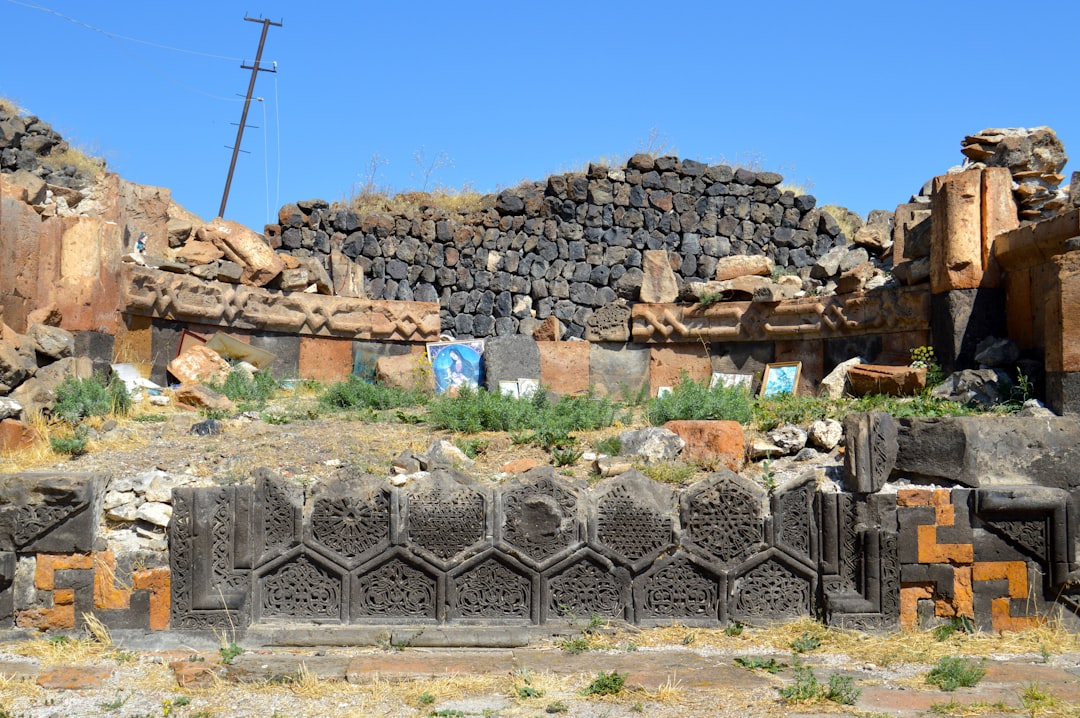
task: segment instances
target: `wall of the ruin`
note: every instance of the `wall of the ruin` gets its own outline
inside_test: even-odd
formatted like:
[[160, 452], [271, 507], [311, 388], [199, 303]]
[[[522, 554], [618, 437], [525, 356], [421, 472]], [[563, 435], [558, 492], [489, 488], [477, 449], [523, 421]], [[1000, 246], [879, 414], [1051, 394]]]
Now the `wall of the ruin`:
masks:
[[751, 624], [821, 615], [829, 624], [864, 629], [923, 628], [954, 616], [966, 616], [988, 632], [1023, 630], [1059, 616], [1071, 627], [1078, 624], [1077, 502], [1080, 485], [1074, 473], [1080, 429], [1066, 419], [978, 417], [897, 420], [879, 413], [855, 415], [845, 420], [846, 465], [823, 486], [819, 468], [768, 491], [752, 479], [724, 470], [683, 488], [657, 483], [634, 471], [589, 486], [542, 466], [494, 487], [444, 467], [397, 488], [382, 478], [332, 478], [306, 488], [261, 469], [243, 485], [175, 489], [168, 535], [168, 568], [101, 551], [96, 541], [104, 483], [101, 476], [22, 475], [10, 478], [0, 493], [0, 618], [9, 625], [53, 629], [74, 627], [90, 612], [112, 628], [235, 631], [241, 638], [249, 628], [324, 625], [483, 627], [565, 625], [588, 615], [645, 625], [670, 624], [717, 626], [736, 621]]
[[619, 299], [636, 301], [642, 282], [642, 253], [653, 248], [671, 251], [673, 269], [680, 282], [713, 280], [719, 258], [743, 254], [768, 255], [780, 267], [808, 272], [816, 259], [833, 247], [847, 241], [833, 218], [818, 211], [814, 197], [780, 189], [781, 175], [665, 157], [637, 155], [622, 169], [591, 165], [587, 173], [558, 175], [486, 197], [486, 207], [462, 215], [433, 207], [364, 214], [316, 200], [286, 205], [279, 212], [279, 224], [266, 227], [267, 236], [279, 251], [322, 258], [327, 267], [331, 250], [340, 250], [364, 267], [367, 296], [376, 299], [440, 302], [443, 329], [463, 339], [532, 332], [537, 322], [554, 315], [564, 323], [567, 337], [586, 338], [593, 313]]

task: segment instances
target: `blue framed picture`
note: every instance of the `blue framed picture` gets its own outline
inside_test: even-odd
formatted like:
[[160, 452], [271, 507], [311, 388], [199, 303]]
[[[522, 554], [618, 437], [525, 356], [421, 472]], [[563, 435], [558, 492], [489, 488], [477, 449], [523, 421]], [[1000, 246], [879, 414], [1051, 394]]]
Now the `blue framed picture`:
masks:
[[760, 392], [760, 396], [764, 397], [787, 393], [792, 394], [797, 394], [801, 371], [801, 362], [768, 363], [765, 368]]
[[460, 341], [431, 343], [427, 345], [427, 353], [434, 377], [436, 393], [456, 393], [461, 387], [478, 388], [482, 380], [484, 341], [479, 339]]

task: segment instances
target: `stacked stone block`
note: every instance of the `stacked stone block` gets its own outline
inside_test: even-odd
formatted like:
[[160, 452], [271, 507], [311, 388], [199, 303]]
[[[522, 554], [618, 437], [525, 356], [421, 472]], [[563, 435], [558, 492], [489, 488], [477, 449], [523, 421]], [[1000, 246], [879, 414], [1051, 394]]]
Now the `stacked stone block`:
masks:
[[336, 248], [365, 267], [366, 293], [373, 299], [435, 301], [441, 304], [443, 329], [461, 337], [483, 337], [532, 332], [540, 321], [555, 315], [565, 326], [567, 337], [584, 337], [593, 314], [621, 299], [636, 302], [643, 277], [643, 253], [649, 250], [667, 250], [679, 283], [713, 280], [719, 258], [742, 254], [767, 255], [779, 266], [809, 271], [818, 257], [846, 241], [837, 224], [817, 211], [814, 197], [780, 190], [781, 175], [639, 153], [620, 169], [591, 164], [586, 173], [556, 175], [484, 198], [481, 209], [462, 215], [432, 206], [363, 215], [318, 199], [283, 206], [277, 224], [267, 228], [267, 236], [282, 250], [300, 256], [317, 256], [325, 262]]

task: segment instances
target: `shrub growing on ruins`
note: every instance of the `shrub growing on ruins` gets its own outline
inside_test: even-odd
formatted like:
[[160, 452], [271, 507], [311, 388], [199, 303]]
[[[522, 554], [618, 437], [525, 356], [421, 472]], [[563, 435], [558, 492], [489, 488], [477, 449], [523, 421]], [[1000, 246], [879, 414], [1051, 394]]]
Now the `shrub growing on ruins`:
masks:
[[210, 388], [224, 395], [234, 402], [252, 405], [256, 407], [262, 407], [281, 386], [268, 371], [257, 371], [250, 375], [246, 372], [233, 370], [229, 374], [224, 382], [208, 382]]
[[56, 390], [57, 398], [53, 411], [54, 416], [70, 424], [76, 424], [89, 416], [103, 416], [108, 414], [125, 415], [129, 412], [132, 404], [131, 398], [122, 382], [115, 377], [105, 379], [99, 375], [84, 379], [79, 379], [69, 376], [62, 381]]
[[397, 387], [372, 382], [351, 374], [347, 380], [330, 385], [318, 398], [319, 405], [329, 409], [344, 410], [380, 410], [422, 405], [427, 398], [421, 390], [407, 390]]
[[503, 431], [520, 433], [522, 440], [549, 446], [566, 442], [571, 431], [593, 430], [610, 426], [614, 420], [614, 405], [609, 399], [596, 397], [590, 393], [579, 396], [564, 396], [554, 403], [549, 398], [547, 392], [541, 390], [526, 398], [517, 398], [481, 389], [462, 388], [457, 396], [442, 395], [429, 404], [429, 422], [437, 428], [466, 433], [476, 433], [486, 431]]
[[926, 677], [927, 682], [938, 687], [944, 691], [951, 691], [961, 687], [971, 687], [977, 684], [985, 674], [982, 662], [959, 656], [943, 656]]
[[739, 386], [727, 387], [719, 384], [711, 388], [704, 382], [698, 383], [684, 373], [678, 384], [674, 386], [670, 394], [651, 399], [645, 412], [651, 425], [660, 425], [673, 420], [733, 420], [742, 423], [748, 422], [752, 416], [751, 398], [745, 387]]

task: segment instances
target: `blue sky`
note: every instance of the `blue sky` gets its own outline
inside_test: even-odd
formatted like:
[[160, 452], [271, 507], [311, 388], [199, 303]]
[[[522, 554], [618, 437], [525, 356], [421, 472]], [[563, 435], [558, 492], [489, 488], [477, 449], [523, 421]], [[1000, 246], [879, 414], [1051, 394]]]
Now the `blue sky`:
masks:
[[277, 64], [277, 74], [259, 73], [247, 128], [225, 215], [259, 230], [285, 202], [314, 198], [341, 200], [367, 179], [396, 191], [441, 185], [491, 191], [650, 147], [702, 161], [757, 164], [804, 185], [823, 203], [844, 205], [865, 216], [870, 209], [894, 209], [930, 178], [961, 162], [960, 139], [987, 127], [1050, 125], [1067, 146], [1080, 140], [1076, 77], [1068, 65], [1067, 34], [1080, 23], [1080, 3], [1058, 3], [1025, 13], [1014, 2], [939, 2], [927, 7], [895, 2], [563, 2], [281, 2], [77, 2], [73, 0], [0, 0], [5, 60], [0, 71], [0, 94], [47, 121], [74, 144], [106, 158], [111, 169], [132, 182], [169, 187], [178, 202], [208, 220], [218, 212], [250, 72], [239, 67], [253, 61], [262, 25], [244, 21], [245, 15], [284, 22], [270, 29], [261, 65]]

